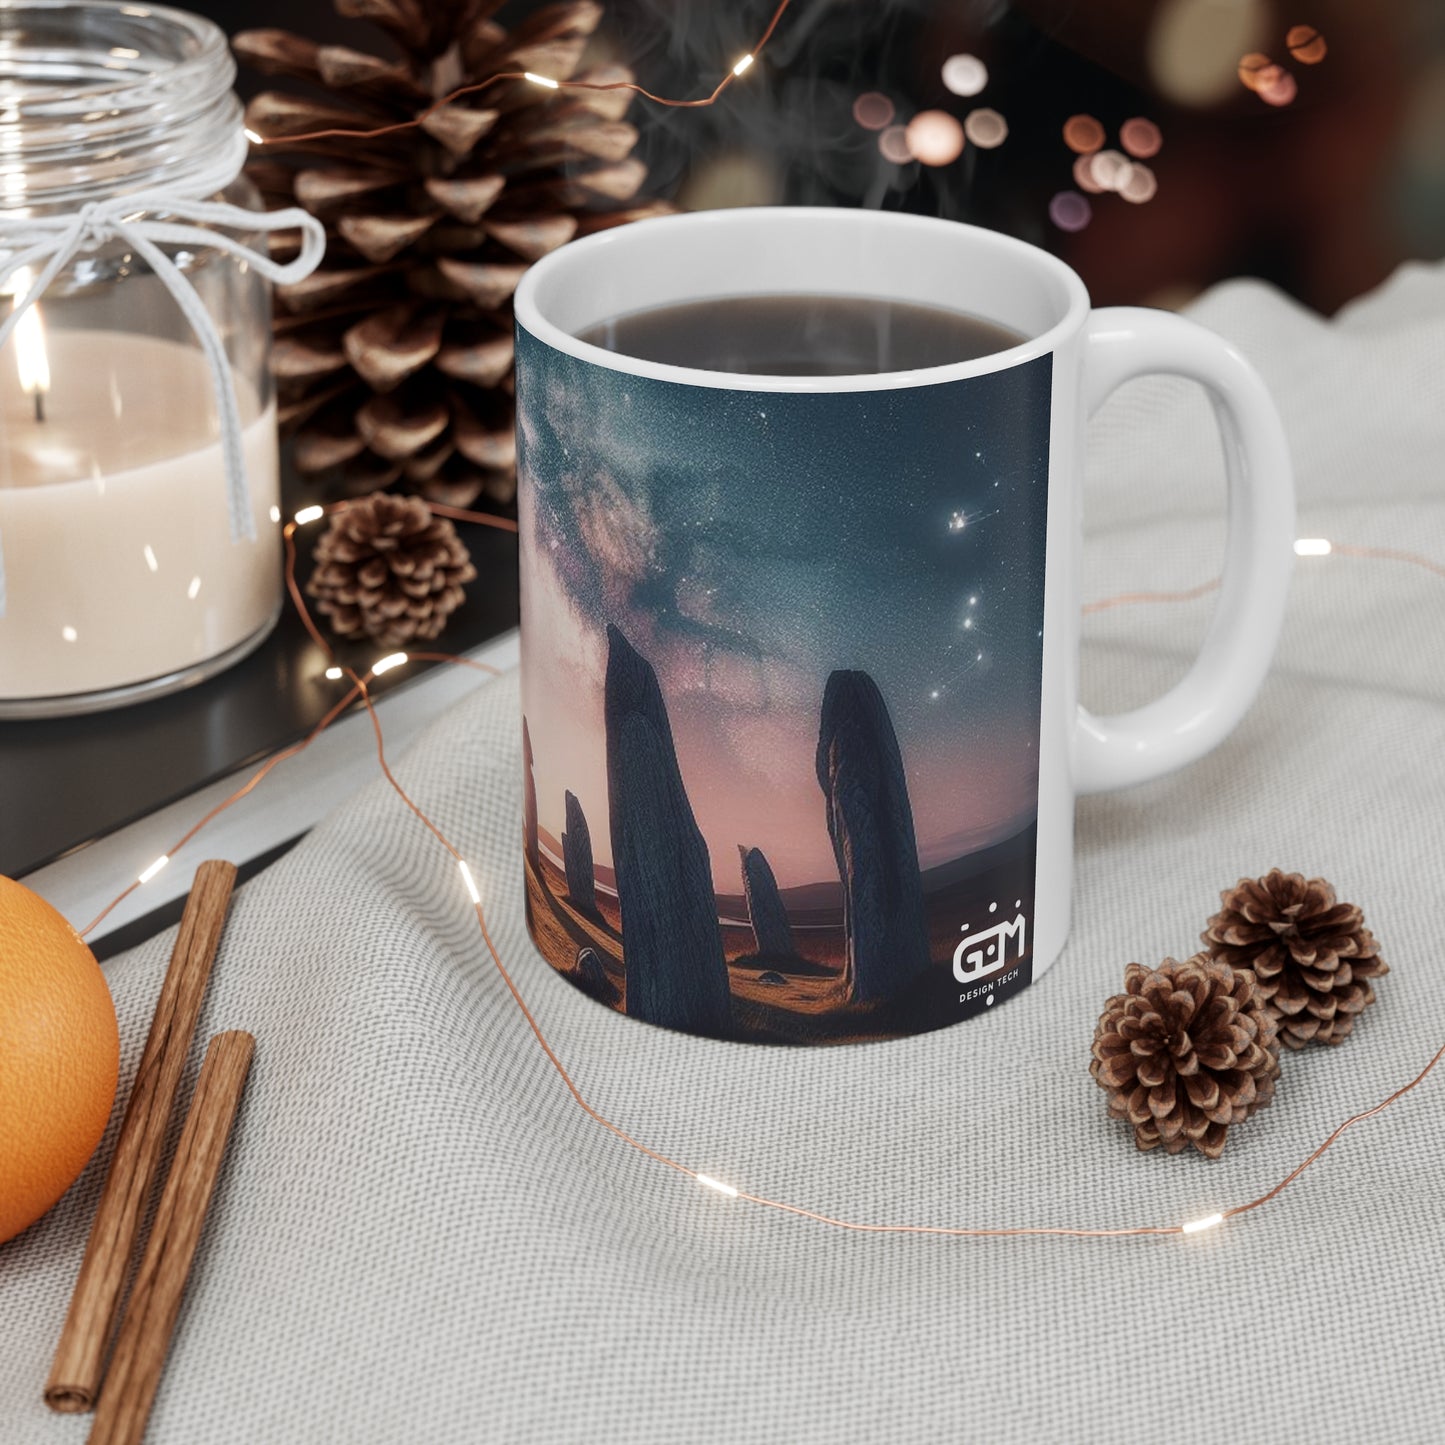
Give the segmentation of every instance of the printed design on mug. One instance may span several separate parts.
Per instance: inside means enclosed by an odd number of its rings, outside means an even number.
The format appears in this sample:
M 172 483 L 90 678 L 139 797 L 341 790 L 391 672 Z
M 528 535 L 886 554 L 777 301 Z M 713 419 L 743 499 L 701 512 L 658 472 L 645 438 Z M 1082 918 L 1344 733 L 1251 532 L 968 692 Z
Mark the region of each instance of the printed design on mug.
M 975 378 L 928 386 L 803 395 L 690 386 L 629 375 L 558 353 L 520 330 L 518 419 L 523 597 L 524 848 L 528 923 L 542 955 L 582 991 L 632 1017 L 711 1036 L 782 1044 L 904 1036 L 957 1022 L 1024 987 L 1031 979 L 1051 372 L 1048 356 Z

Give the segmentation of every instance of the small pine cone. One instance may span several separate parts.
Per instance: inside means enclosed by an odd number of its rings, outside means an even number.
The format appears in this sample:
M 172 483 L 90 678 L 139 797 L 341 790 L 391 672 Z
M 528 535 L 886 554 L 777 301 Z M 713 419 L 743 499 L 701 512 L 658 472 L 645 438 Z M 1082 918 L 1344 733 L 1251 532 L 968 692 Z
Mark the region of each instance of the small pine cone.
M 383 645 L 400 646 L 417 639 L 435 639 L 464 597 L 464 585 L 477 576 L 466 548 L 449 519 L 435 517 L 422 499 L 381 493 L 352 502 L 332 515 L 329 528 L 317 541 L 314 551 L 315 568 L 306 589 L 341 638 L 364 636 Z
M 1251 972 L 1233 970 L 1200 954 L 1181 963 L 1167 957 L 1154 971 L 1132 962 L 1125 971 L 1125 992 L 1110 998 L 1099 1020 L 1092 1049 L 1091 1075 L 1109 1094 L 1109 1113 L 1133 1125 L 1136 1145 L 1143 1152 L 1162 1146 L 1171 1155 L 1191 1146 L 1211 1159 L 1222 1154 L 1229 1126 L 1242 1122 L 1271 1102 L 1279 1072 L 1277 1027 L 1265 1008 Z
M 1210 956 L 1236 968 L 1248 968 L 1256 975 L 1259 992 L 1279 1026 L 1282 1042 L 1296 1051 L 1311 1042 L 1337 1045 L 1352 1033 L 1355 1016 L 1376 998 L 1369 980 L 1389 972 L 1358 906 L 1337 902 L 1334 888 L 1323 878 L 1308 879 L 1276 869 L 1261 879 L 1244 879 L 1221 895 L 1223 907 L 1209 922 L 1202 939 Z

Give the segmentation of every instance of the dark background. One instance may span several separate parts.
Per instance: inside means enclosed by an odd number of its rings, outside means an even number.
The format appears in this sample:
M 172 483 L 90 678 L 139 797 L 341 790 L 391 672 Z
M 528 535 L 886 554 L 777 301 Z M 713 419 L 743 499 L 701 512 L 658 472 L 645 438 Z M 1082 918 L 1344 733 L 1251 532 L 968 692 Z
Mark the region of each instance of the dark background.
M 1382 280 L 1402 259 L 1445 254 L 1445 5 L 1439 0 L 794 0 L 762 62 L 711 110 L 661 110 L 639 100 L 630 113 L 652 173 L 649 189 L 691 208 L 777 201 L 879 206 L 951 216 L 1010 232 L 1064 255 L 1084 275 L 1096 302 L 1178 305 L 1218 278 L 1243 274 L 1265 277 L 1326 314 Z M 598 43 L 660 94 L 701 95 L 758 38 L 776 0 L 608 0 Z M 1152 162 L 1160 185 L 1153 201 L 1135 206 L 1112 194 L 1093 198 L 1093 221 L 1076 235 L 1062 232 L 1049 220 L 1049 199 L 1073 184 L 1062 122 L 1079 111 L 1098 117 L 1116 146 L 1119 123 L 1139 114 L 1159 124 L 1165 145 Z M 921 109 L 944 108 L 961 119 L 977 104 L 998 109 L 1011 127 L 1007 143 L 989 152 L 969 146 L 958 161 L 938 169 L 883 160 L 874 134 L 854 123 L 851 103 L 866 90 L 889 95 L 902 122 Z M 190 0 L 226 28 L 284 26 L 321 39 L 384 53 L 386 40 L 368 25 L 338 18 L 328 0 Z M 1299 89 L 1292 104 L 1273 108 L 1241 84 L 1235 73 L 1240 54 L 1260 50 L 1292 71 Z M 989 85 L 977 98 L 956 97 L 941 84 L 941 63 L 960 51 L 979 56 L 990 69 Z M 1307 66 L 1291 59 L 1284 36 L 1299 23 L 1316 27 L 1328 46 L 1323 62 Z M 541 8 L 524 0 L 499 9 L 503 21 Z M 255 77 L 242 76 L 243 92 L 259 88 Z

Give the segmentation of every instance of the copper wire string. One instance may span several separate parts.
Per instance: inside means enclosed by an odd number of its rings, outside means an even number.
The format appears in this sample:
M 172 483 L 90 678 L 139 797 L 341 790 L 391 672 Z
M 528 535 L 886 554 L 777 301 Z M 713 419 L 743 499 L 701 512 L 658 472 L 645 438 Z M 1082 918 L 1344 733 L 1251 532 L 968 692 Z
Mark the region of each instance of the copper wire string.
M 771 38 L 792 0 L 780 0 L 766 28 L 759 39 L 734 68 L 730 69 L 706 97 L 684 100 L 658 95 L 632 81 L 594 82 L 555 79 L 524 71 L 499 72 L 480 80 L 457 88 L 438 99 L 410 119 L 372 128 L 328 128 L 271 137 L 251 135 L 262 145 L 277 144 L 291 145 L 331 138 L 354 139 L 373 139 L 418 128 L 433 114 L 458 100 L 504 81 L 522 81 L 557 90 L 604 91 L 622 90 L 632 92 L 662 107 L 680 109 L 704 108 L 714 105 L 735 80 L 757 59 Z
M 848 1219 L 721 1183 L 635 1138 L 587 1099 L 551 1044 L 510 973 L 490 933 L 483 904 L 480 899 L 472 904 L 487 953 L 538 1045 L 578 1108 L 627 1146 L 655 1162 L 740 1201 L 833 1228 L 862 1233 L 987 1238 L 1042 1236 L 1096 1239 L 1184 1235 L 1245 1214 L 1270 1203 L 1318 1161 L 1352 1126 L 1383 1112 L 1420 1085 L 1445 1058 L 1444 1043 L 1418 1074 L 1377 1104 L 1344 1120 L 1306 1157 L 1271 1188 L 1251 1200 L 1189 1224 L 1140 1225 L 1111 1228 L 1077 1228 L 1061 1226 L 952 1226 Z M 216 816 L 251 792 L 278 762 L 301 752 L 358 698 L 366 710 L 372 727 L 380 770 L 403 804 L 434 837 L 465 873 L 469 887 L 476 891 L 463 855 L 399 782 L 387 761 L 383 730 L 365 677 L 346 666 L 352 686 L 302 741 L 274 755 L 246 784 L 207 813 L 170 851 L 178 851 Z M 295 520 L 284 527 L 286 587 L 307 631 L 330 658 L 335 653 L 314 622 L 296 579 Z M 1417 554 L 1394 549 L 1331 544 L 1331 550 L 1338 555 L 1404 562 L 1445 578 L 1445 567 Z M 1215 581 L 1182 593 L 1130 593 L 1089 605 L 1085 612 L 1128 603 L 1182 600 L 1203 595 L 1219 584 Z M 435 504 L 432 509 L 453 519 L 516 530 L 515 521 Z M 407 653 L 408 659 L 462 664 L 497 673 L 490 665 L 444 652 Z M 120 902 L 141 884 L 131 883 L 82 933 L 88 933 Z M 351 504 L 343 501 L 323 509 L 331 513 Z
M 1126 593 L 1084 604 L 1082 608 L 1083 615 L 1090 615 L 1120 606 L 1163 603 L 1184 602 L 1195 600 L 1218 589 L 1220 578 L 1214 578 L 1198 586 L 1180 591 L 1150 591 Z

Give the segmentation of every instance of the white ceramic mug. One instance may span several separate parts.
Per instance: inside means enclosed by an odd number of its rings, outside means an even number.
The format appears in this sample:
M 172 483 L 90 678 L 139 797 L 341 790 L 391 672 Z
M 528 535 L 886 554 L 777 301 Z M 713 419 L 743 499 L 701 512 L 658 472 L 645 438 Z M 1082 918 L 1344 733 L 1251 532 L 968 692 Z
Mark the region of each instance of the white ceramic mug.
M 1292 557 L 1293 509 L 1289 456 L 1278 416 L 1257 374 L 1228 342 L 1176 315 L 1128 307 L 1092 311 L 1083 282 L 1059 259 L 1012 238 L 950 222 L 866 211 L 760 208 L 670 217 L 617 228 L 565 246 L 530 269 L 516 294 L 528 903 L 533 936 L 546 959 L 591 995 L 635 1017 L 712 1036 L 790 1043 L 888 1037 L 951 1024 L 1021 990 L 1059 955 L 1069 926 L 1075 796 L 1149 780 L 1202 756 L 1235 727 L 1264 679 L 1283 616 Z M 1126 379 L 1157 372 L 1188 376 L 1208 389 L 1221 425 L 1229 482 L 1229 542 L 1217 607 L 1198 660 L 1172 691 L 1131 713 L 1097 717 L 1078 705 L 1083 468 L 1087 417 Z M 721 297 L 801 294 L 876 297 L 970 313 L 1021 334 L 1021 343 L 978 359 L 915 371 L 849 376 L 757 376 L 661 365 L 579 341 L 588 328 L 628 313 Z

